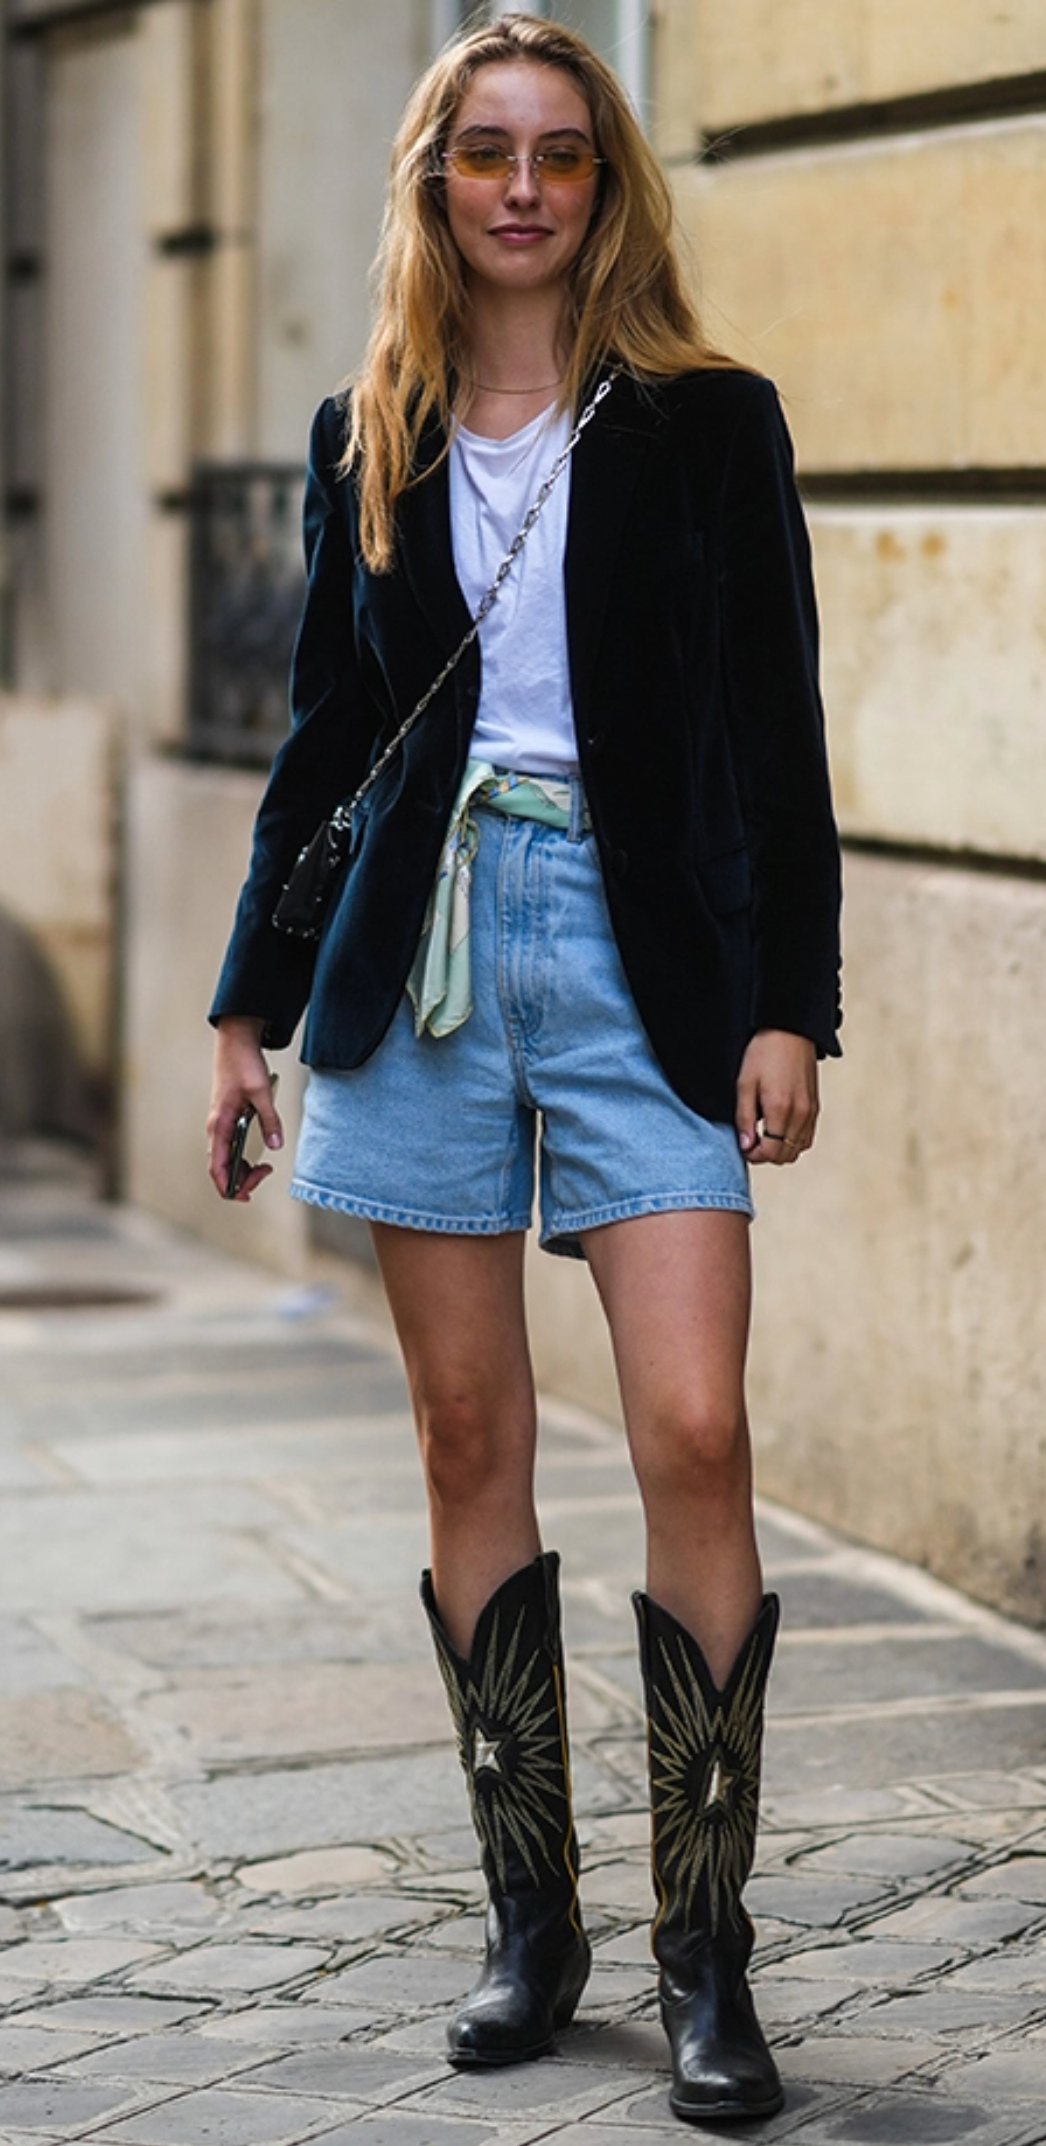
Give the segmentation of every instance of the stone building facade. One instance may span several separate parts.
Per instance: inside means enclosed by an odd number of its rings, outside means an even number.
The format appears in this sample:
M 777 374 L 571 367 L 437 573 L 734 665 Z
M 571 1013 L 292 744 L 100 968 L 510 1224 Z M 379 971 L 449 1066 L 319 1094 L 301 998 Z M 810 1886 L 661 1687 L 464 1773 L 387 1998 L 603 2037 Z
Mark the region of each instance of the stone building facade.
M 824 617 L 830 741 L 847 854 L 847 1057 L 828 1071 L 818 1152 L 796 1172 L 760 1176 L 753 1398 L 762 1486 L 1034 1619 L 1043 1617 L 1046 1327 L 1039 1305 L 1046 926 L 1046 408 L 1039 378 L 1046 296 L 1041 207 L 1046 149 L 1046 19 L 1040 2 L 867 0 L 571 0 L 554 11 L 589 32 L 624 72 L 672 179 L 713 333 L 782 385 L 811 518 Z M 0 998 L 25 1031 L 23 1115 L 61 1030 L 82 1062 L 88 1095 L 117 1097 L 121 1185 L 155 1209 L 294 1273 L 308 1269 L 308 1216 L 278 1196 L 231 1215 L 212 1199 L 199 1166 L 209 1041 L 201 1018 L 244 860 L 260 777 L 203 713 L 211 699 L 249 732 L 251 637 L 286 598 L 286 538 L 310 410 L 359 354 L 389 140 L 410 81 L 465 11 L 447 0 L 208 0 L 10 0 L 6 10 L 5 696 L 0 702 Z M 586 1273 L 535 1258 L 532 1278 L 539 1363 L 546 1380 L 582 1402 L 609 1401 L 611 1372 Z M 258 559 L 260 602 L 238 594 L 236 656 L 215 684 L 208 667 L 205 501 L 239 517 L 240 554 Z M 48 1032 L 23 1016 L 33 963 L 48 977 L 61 1018 Z M 282 1090 L 292 1125 L 300 1081 L 288 1063 Z M 82 1126 L 86 1105 L 58 1100 L 51 1114 Z
M 1046 412 L 1040 351 L 1046 316 L 1042 213 L 1046 175 L 1046 14 L 1036 0 L 985 8 L 968 1 L 797 0 L 785 14 L 769 0 L 672 0 L 663 12 L 657 131 L 724 335 L 782 383 L 810 512 L 825 625 L 825 688 L 846 862 L 846 1060 L 826 1073 L 823 1142 L 801 1181 L 760 1184 L 760 1307 L 754 1389 L 763 1485 L 1038 1621 L 1046 1617 L 1046 1320 L 1040 1307 L 1046 1174 L 1038 1125 L 1046 1035 Z

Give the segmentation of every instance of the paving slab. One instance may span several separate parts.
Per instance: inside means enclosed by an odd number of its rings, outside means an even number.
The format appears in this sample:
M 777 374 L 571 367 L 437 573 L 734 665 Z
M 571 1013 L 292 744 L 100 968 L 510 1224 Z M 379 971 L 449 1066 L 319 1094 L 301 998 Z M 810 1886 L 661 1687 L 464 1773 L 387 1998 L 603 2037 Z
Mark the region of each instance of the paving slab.
M 941 2061 L 942 2044 L 925 2036 L 912 2036 L 902 2042 L 890 2038 L 825 2032 L 795 2047 L 782 2047 L 777 2056 L 786 2087 L 793 2080 L 807 2079 L 823 2083 L 842 2083 L 852 2085 L 892 2085 L 923 2067 Z
M 1009 1900 L 932 1896 L 875 1919 L 865 1927 L 879 1937 L 926 1939 L 946 1944 L 958 1944 L 978 1951 L 989 1950 L 1043 1922 L 1043 1904 Z
M 445 2061 L 424 2061 L 405 2053 L 341 2042 L 333 2047 L 282 2056 L 265 2063 L 251 2073 L 251 2084 L 277 2091 L 289 2089 L 343 2097 L 347 2094 L 370 2105 L 382 2105 L 427 2087 L 447 2074 Z
M 849 2106 L 855 2097 L 846 2089 L 803 2080 L 793 2081 L 785 2107 L 777 2116 L 760 2121 L 757 2131 L 748 2125 L 736 2133 L 740 2137 L 757 2138 L 774 2146 L 778 2140 L 795 2136 L 812 2142 L 821 2138 L 820 2125 L 827 2116 Z M 667 2081 L 637 2097 L 617 2104 L 611 2113 L 614 2120 L 632 2127 L 633 2146 L 650 2146 L 650 2132 L 673 2126 L 677 2142 L 680 2134 L 670 2108 Z M 681 2134 L 683 2138 L 723 2136 L 722 2126 L 715 2131 L 708 2125 Z
M 51 1909 L 68 1931 L 86 1933 L 118 1928 L 167 1933 L 212 1926 L 222 1918 L 222 1904 L 199 1880 L 177 1880 L 72 1894 L 52 1900 Z
M 341 2108 L 312 2096 L 272 2095 L 221 2087 L 180 2095 L 130 2118 L 107 2125 L 105 2139 L 121 2146 L 201 2146 L 201 2141 L 216 2142 L 216 2146 L 299 2146 L 299 2142 L 330 2128 L 337 2116 L 363 2113 L 348 2102 Z
M 294 1984 L 328 1966 L 331 1950 L 303 1944 L 224 1943 L 220 1940 L 187 1953 L 167 1957 L 135 1972 L 135 1988 L 147 1991 L 151 1989 L 185 1993 L 238 1991 L 253 1992 Z
M 61 2064 L 65 2059 L 94 2049 L 98 2039 L 97 2034 L 87 2031 L 53 2029 L 41 2024 L 27 2023 L 17 2016 L 11 2021 L 0 2025 L 0 2076 L 19 2077 L 28 2072 L 42 2071 Z
M 413 1588 L 407 1597 L 369 1603 L 350 1593 L 333 1608 L 328 1600 L 301 1601 L 274 1611 L 223 1604 L 220 1608 L 176 1608 L 152 1614 L 85 1618 L 85 1631 L 99 1643 L 159 1670 L 232 1667 L 245 1669 L 254 1664 L 410 1660 L 417 1658 L 422 1613 Z
M 0 2084 L 0 2137 L 5 2136 L 8 2126 L 34 2131 L 40 2128 L 68 2132 L 96 2125 L 138 2098 L 134 2089 L 116 2079 L 100 2083 L 53 2075 L 45 2080 L 26 2079 Z
M 119 2039 L 127 2035 L 167 2026 L 175 2027 L 187 2021 L 206 2018 L 209 2008 L 205 2003 L 132 1995 L 113 1990 L 71 1998 L 61 1996 L 44 2006 L 22 2014 L 24 2022 L 64 2030 L 68 2029 L 90 2031 L 100 2038 Z
M 125 1774 L 136 1769 L 141 1755 L 115 1712 L 96 1695 L 75 1687 L 61 1687 L 0 1698 L 0 1789 L 40 1786 L 50 1781 Z
M 66 2063 L 54 2075 L 64 2078 L 122 2080 L 133 2083 L 185 2086 L 216 2083 L 239 2073 L 254 2072 L 260 2062 L 258 2051 L 241 2042 L 191 2033 L 159 2033 L 131 2038 Z
M 992 2036 L 1021 2028 L 1023 2019 L 1035 2018 L 1039 2009 L 1030 1995 L 1022 2005 L 1019 1998 L 980 1989 L 961 1989 L 955 1980 L 935 1983 L 928 1991 L 900 1996 L 887 1995 L 874 2009 L 849 2021 L 850 2032 L 878 2037 L 911 2037 L 926 2032 L 942 2039 L 962 2035 L 966 2043 L 980 2034 Z
M 7 1695 L 24 1693 L 36 1697 L 54 1689 L 67 1690 L 72 1685 L 89 1683 L 86 1672 L 73 1663 L 41 1634 L 28 1619 L 11 1616 L 0 1616 L 0 1693 Z
M 1012 2047 L 991 2051 L 954 2066 L 945 2076 L 948 2089 L 958 2094 L 968 2094 L 991 2103 L 1029 2100 L 1041 2109 L 1046 2101 L 1046 2059 L 1040 2046 L 1023 2048 Z
M 963 1899 L 988 1898 L 1009 1898 L 1040 1905 L 1046 1910 L 1046 1855 L 1040 1854 L 1035 1856 L 1019 1855 L 979 1873 L 961 1885 L 958 1896 Z
M 339 2125 L 323 2135 L 323 2146 L 483 2146 L 483 2141 L 502 2136 L 501 2128 L 486 2121 L 471 2122 L 422 2116 L 398 2108 L 394 2114 L 370 2115 L 351 2125 Z
M 228 1598 L 260 1604 L 299 1599 L 302 1591 L 258 1539 L 281 1518 L 280 1508 L 261 1490 L 218 1487 L 183 1489 L 163 1486 L 150 1493 L 104 1494 L 56 1489 L 23 1493 L 15 1513 L 9 1500 L 0 1510 L 0 1606 L 13 1610 L 100 1609 Z
M 1017 2105 L 1007 2110 L 980 2105 L 930 2088 L 917 2092 L 904 2089 L 875 2095 L 858 2107 L 844 2111 L 826 2120 L 818 2137 L 827 2146 L 957 2146 L 961 2140 L 967 2146 L 1029 2146 L 1035 2134 Z
M 580 2063 L 561 2057 L 550 2063 L 499 2067 L 491 2076 L 481 2072 L 463 2072 L 446 2077 L 441 2083 L 413 2096 L 413 2106 L 422 2110 L 530 2121 L 551 2114 L 554 2120 L 579 2119 L 635 2094 L 638 2081 L 631 2071 L 619 2079 L 610 2067 Z
M 270 2051 L 287 2052 L 345 2039 L 374 2024 L 373 2010 L 357 2007 L 329 2005 L 321 2008 L 301 2002 L 291 2001 L 277 2004 L 255 2004 L 233 2014 L 221 2013 L 199 2028 L 200 2039 L 212 2037 L 234 2044 L 246 2043 L 257 2048 L 259 2062 Z
M 45 1803 L 0 1798 L 0 1870 L 40 1869 L 63 1864 L 91 1867 L 109 1864 L 123 1865 L 137 1861 L 152 1861 L 156 1849 L 143 1839 L 78 1810 Z
M 144 1702 L 147 1717 L 173 1727 L 202 1765 L 307 1752 L 323 1756 L 410 1745 L 441 1744 L 445 1739 L 445 1700 L 433 1681 L 429 1663 L 417 1662 L 383 1664 L 331 1662 L 216 1670 L 192 1683 L 181 1680 Z
M 346 1763 L 239 1772 L 173 1790 L 173 1800 L 190 1836 L 204 1856 L 254 1859 L 304 1847 L 376 1841 L 460 1820 L 463 1793 L 457 1759 L 445 1746 L 441 1751 Z
M 646 1769 L 630 1590 L 642 1573 L 641 1525 L 620 1428 L 552 1400 L 543 1405 L 539 1488 L 548 1541 L 561 1552 L 583 1902 L 597 1951 L 592 1979 L 557 2059 L 493 2074 L 454 2075 L 445 2062 L 445 2012 L 473 1981 L 482 1932 L 481 1889 L 464 1790 L 416 1587 L 427 1536 L 403 1376 L 383 1337 L 333 1296 L 301 1295 L 134 1214 L 33 1177 L 0 1186 L 0 1248 L 27 1282 L 101 1274 L 153 1292 L 138 1310 L 0 1320 L 0 1874 L 0 2134 L 5 2146 L 89 2136 L 101 2146 L 302 2146 L 533 2146 L 633 2146 L 677 2139 L 651 1956 Z M 763 1834 L 750 1900 L 758 1925 L 755 1985 L 787 2086 L 787 2107 L 759 2136 L 829 2146 L 970 2140 L 972 2146 L 1027 2146 L 1045 2133 L 1035 2087 L 1046 2036 L 1046 1642 L 795 1515 L 763 1508 L 760 1541 L 786 1620 L 771 1696 Z
M 41 1937 L 6 1949 L 2 1955 L 2 1973 L 5 1980 L 24 1978 L 29 1984 L 59 1985 L 67 1984 L 86 1985 L 111 1976 L 119 1970 L 155 1959 L 159 1948 L 140 1939 L 120 1938 Z
M 796 1866 L 804 1876 L 838 1872 L 859 1875 L 865 1873 L 898 1881 L 933 1877 L 950 1867 L 962 1865 L 970 1856 L 970 1844 L 947 1834 L 931 1834 L 913 1829 L 907 1833 L 868 1831 L 850 1834 L 845 1840 L 822 1846 L 815 1843 L 801 1851 L 801 1860 Z

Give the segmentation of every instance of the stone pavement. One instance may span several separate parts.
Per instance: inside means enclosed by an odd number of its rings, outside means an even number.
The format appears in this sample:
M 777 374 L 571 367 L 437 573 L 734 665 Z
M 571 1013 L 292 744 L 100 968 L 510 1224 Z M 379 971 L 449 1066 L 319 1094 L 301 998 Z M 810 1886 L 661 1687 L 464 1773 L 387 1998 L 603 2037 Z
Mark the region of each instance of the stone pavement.
M 479 1895 L 460 1779 L 415 1588 L 426 1536 L 403 1381 L 378 1329 L 178 1237 L 138 1214 L 97 1207 L 79 1186 L 24 1178 L 0 1185 L 0 1880 L 0 2140 L 3 2146 L 86 2139 L 138 2146 L 480 2146 L 556 2137 L 560 2146 L 666 2146 L 687 2136 L 670 2116 L 649 1954 L 643 1750 L 629 1592 L 642 1575 L 636 1502 L 618 1429 L 549 1400 L 544 1410 L 541 1492 L 546 1540 L 562 1551 L 583 1886 L 598 1965 L 559 2057 L 491 2075 L 452 2075 L 442 2058 L 442 2013 L 470 1981 L 480 1936 Z M 763 1550 L 786 1620 L 774 1681 L 760 1865 L 748 1896 L 757 1915 L 759 2000 L 789 2089 L 786 2113 L 743 2134 L 811 2146 L 1030 2145 L 1046 2133 L 1046 1641 L 787 1512 L 762 1512 Z M 131 1303 L 63 1310 L 61 1295 L 125 1289 Z

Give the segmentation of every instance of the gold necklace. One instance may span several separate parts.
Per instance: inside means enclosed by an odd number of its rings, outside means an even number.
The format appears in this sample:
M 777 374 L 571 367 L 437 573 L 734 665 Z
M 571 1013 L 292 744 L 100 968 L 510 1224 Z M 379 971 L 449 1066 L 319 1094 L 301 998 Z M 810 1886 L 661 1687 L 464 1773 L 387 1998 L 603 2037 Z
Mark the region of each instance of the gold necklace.
M 564 376 L 559 376 L 559 378 L 550 383 L 539 384 L 531 387 L 497 387 L 474 380 L 465 381 L 467 385 L 480 392 L 514 395 L 528 395 L 549 392 L 553 388 L 561 384 Z

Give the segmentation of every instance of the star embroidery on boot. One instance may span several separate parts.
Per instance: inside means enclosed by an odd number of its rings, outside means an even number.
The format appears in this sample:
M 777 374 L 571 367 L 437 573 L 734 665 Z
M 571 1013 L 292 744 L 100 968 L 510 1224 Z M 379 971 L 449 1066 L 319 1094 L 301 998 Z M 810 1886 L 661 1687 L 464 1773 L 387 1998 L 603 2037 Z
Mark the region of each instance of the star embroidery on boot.
M 500 1759 L 500 1751 L 504 1739 L 496 1737 L 488 1738 L 478 1726 L 473 1732 L 472 1769 L 474 1774 L 484 1769 L 502 1777 L 503 1771 Z
M 656 1851 L 670 1889 L 677 1889 L 687 1915 L 704 1891 L 712 1934 L 738 1901 L 751 1866 L 758 1798 L 765 1667 L 756 1644 L 751 1645 L 729 1696 L 707 1693 L 683 1640 L 660 1640 L 655 1704 L 650 1717 L 651 1775 L 655 1806 Z
M 721 1754 L 717 1754 L 711 1767 L 704 1799 L 704 1809 L 708 1811 L 719 1805 L 727 1807 L 734 1784 L 734 1774 L 728 1768 Z
M 565 1783 L 564 1734 L 557 1661 L 550 1658 L 547 1642 L 525 1647 L 527 1617 L 525 1607 L 511 1624 L 495 1613 L 479 1674 L 463 1689 L 455 1659 L 437 1642 L 437 1651 L 458 1734 L 459 1748 L 470 1789 L 473 1817 L 481 1841 L 504 1889 L 510 1851 L 520 1856 L 534 1885 L 543 1870 L 562 1869 L 564 1828 L 570 1825 Z M 502 1722 L 501 1734 L 490 1734 L 484 1724 Z M 476 1793 L 484 1782 L 488 1790 L 498 1782 L 500 1793 Z

